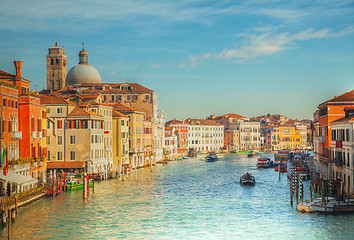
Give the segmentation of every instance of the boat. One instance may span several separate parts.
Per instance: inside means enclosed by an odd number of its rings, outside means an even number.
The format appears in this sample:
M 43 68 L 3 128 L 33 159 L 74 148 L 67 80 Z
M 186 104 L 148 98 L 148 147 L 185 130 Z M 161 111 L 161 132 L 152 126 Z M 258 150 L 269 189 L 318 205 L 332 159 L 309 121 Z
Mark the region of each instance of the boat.
M 205 157 L 205 161 L 208 162 L 213 162 L 218 161 L 218 158 L 216 154 L 214 153 L 209 153 L 209 155 Z
M 241 185 L 251 185 L 251 186 L 255 185 L 255 180 L 254 176 L 253 176 L 247 172 L 247 173 L 243 175 L 240 177 L 240 181 Z
M 83 189 L 83 183 L 81 182 L 75 181 L 71 181 L 67 183 L 66 188 L 67 191 L 71 191 Z M 93 181 L 91 180 L 89 180 L 89 187 L 91 188 L 93 185 Z
M 258 156 L 254 153 L 249 153 L 248 156 L 249 158 L 256 157 Z
M 179 157 L 174 159 L 177 161 L 183 160 L 181 159 L 183 158 Z
M 259 158 L 257 162 L 257 168 L 269 168 L 273 166 L 273 161 L 270 160 L 270 158 Z
M 183 159 L 189 159 L 189 157 L 183 157 Z
M 281 165 L 280 170 L 280 172 L 287 172 L 287 167 L 285 165 Z M 279 165 L 273 169 L 276 171 L 279 171 Z

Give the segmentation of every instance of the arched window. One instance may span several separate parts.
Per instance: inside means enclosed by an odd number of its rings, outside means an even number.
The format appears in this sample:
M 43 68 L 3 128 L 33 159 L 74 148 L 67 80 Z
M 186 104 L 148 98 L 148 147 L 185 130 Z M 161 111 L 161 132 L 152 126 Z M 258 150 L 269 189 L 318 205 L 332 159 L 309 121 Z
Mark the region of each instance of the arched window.
M 54 65 L 54 59 L 51 59 L 51 65 Z
M 59 59 L 56 59 L 56 65 L 59 65 Z

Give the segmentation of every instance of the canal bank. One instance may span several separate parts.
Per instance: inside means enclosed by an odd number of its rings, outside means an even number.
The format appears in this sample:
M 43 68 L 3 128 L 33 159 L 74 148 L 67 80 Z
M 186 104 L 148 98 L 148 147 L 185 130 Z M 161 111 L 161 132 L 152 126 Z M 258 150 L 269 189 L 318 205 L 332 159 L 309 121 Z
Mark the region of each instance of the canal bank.
M 205 163 L 202 158 L 194 158 L 171 162 L 166 165 L 158 165 L 151 170 L 147 167 L 132 172 L 131 177 L 122 181 L 115 179 L 96 183 L 95 194 L 90 194 L 87 200 L 82 200 L 82 192 L 70 192 L 52 199 L 43 198 L 29 205 L 19 209 L 19 216 L 13 224 L 13 239 L 40 239 L 115 239 L 119 238 L 132 239 L 295 239 L 352 239 L 354 215 L 330 215 L 326 216 L 318 214 L 298 214 L 296 208 L 290 206 L 288 181 L 284 173 L 279 181 L 278 174 L 272 169 L 256 169 L 256 158 L 251 159 L 244 155 L 226 155 L 217 162 Z M 239 177 L 245 172 L 249 172 L 256 177 L 257 184 L 253 187 L 242 187 L 239 183 Z M 1 228 L 1 236 L 7 236 L 7 228 Z

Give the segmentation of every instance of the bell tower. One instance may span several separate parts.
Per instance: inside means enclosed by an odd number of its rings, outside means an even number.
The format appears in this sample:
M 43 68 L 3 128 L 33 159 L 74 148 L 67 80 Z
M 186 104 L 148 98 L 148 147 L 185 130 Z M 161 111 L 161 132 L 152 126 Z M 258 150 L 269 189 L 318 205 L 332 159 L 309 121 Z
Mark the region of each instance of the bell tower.
M 47 90 L 50 90 L 51 92 L 56 91 L 65 87 L 66 83 L 67 67 L 67 58 L 65 55 L 65 50 L 61 47 L 59 47 L 56 41 L 55 46 L 49 48 L 49 53 L 47 56 Z

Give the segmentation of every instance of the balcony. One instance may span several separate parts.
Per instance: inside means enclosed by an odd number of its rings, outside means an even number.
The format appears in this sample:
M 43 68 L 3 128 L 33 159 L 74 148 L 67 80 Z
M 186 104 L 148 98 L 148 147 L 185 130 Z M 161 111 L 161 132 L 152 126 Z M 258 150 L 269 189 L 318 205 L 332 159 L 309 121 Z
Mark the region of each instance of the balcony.
M 318 139 L 319 142 L 321 143 L 325 143 L 325 136 L 319 136 Z
M 133 148 L 129 149 L 129 154 L 133 154 L 138 152 L 137 148 Z
M 31 134 L 31 138 L 32 140 L 36 139 L 36 134 L 37 132 L 36 131 L 32 131 Z
M 13 131 L 12 133 L 11 131 L 11 136 L 13 140 L 21 140 L 22 138 L 22 131 Z
M 108 146 L 106 147 L 105 148 L 106 153 L 107 152 L 111 152 L 112 150 L 112 146 Z
M 43 132 L 38 132 L 38 138 L 41 139 L 43 138 Z
M 342 148 L 342 141 L 336 141 L 336 148 Z

